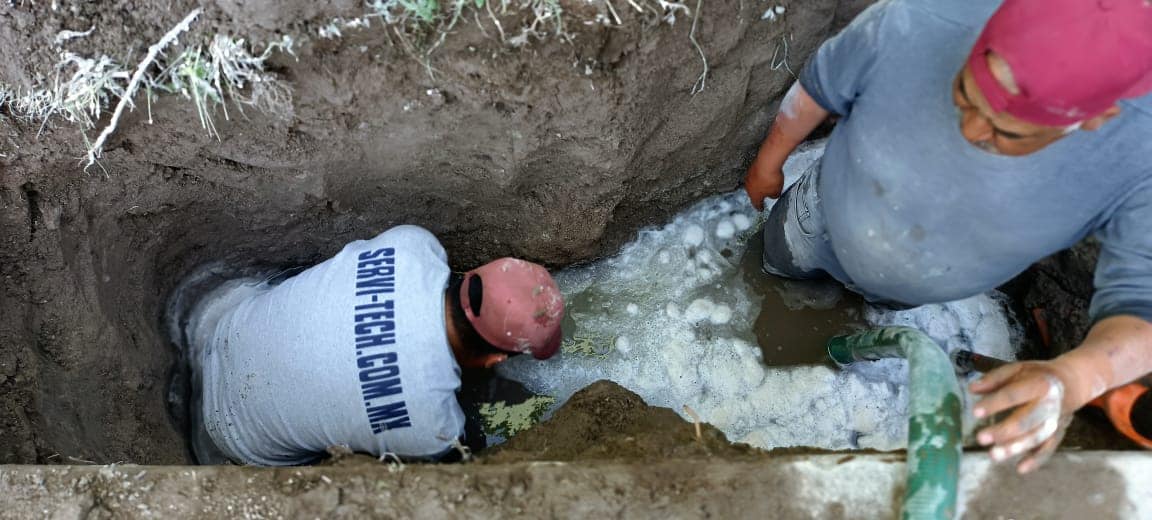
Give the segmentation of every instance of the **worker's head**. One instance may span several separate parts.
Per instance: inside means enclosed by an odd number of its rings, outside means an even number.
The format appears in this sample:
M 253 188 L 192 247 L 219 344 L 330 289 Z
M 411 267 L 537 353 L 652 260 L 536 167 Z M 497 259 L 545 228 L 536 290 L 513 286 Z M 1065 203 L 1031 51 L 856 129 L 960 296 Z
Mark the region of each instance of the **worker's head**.
M 461 366 L 472 368 L 489 368 L 511 356 L 530 353 L 535 359 L 547 359 L 558 351 L 561 341 L 561 323 L 564 313 L 564 302 L 558 286 L 546 269 L 537 264 L 513 258 L 502 258 L 457 276 L 450 285 L 446 297 L 451 307 L 449 338 Z
M 1072 132 L 1096 130 L 1120 113 L 1119 100 L 1142 96 L 1152 90 L 1152 0 L 1005 0 L 988 22 L 971 51 L 969 59 L 952 86 L 954 102 L 960 110 L 960 126 L 965 139 L 984 150 L 1005 155 L 1026 155 L 1040 150 Z

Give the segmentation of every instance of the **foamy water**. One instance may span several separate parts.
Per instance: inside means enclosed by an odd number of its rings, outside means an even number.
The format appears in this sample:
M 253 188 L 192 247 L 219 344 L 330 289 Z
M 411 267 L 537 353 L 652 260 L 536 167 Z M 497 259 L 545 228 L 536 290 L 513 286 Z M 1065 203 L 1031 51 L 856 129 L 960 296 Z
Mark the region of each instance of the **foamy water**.
M 521 382 L 534 392 L 557 397 L 557 407 L 576 391 L 597 380 L 609 379 L 635 392 L 652 405 L 671 408 L 687 418 L 684 405 L 726 433 L 729 439 L 764 448 L 806 446 L 833 449 L 857 448 L 894 449 L 902 447 L 906 438 L 906 363 L 901 360 L 886 360 L 841 370 L 820 366 L 772 367 L 765 365 L 752 328 L 762 298 L 748 286 L 740 267 L 746 240 L 758 218 L 741 191 L 700 201 L 661 227 L 642 230 L 619 254 L 587 266 L 560 271 L 555 276 L 566 297 L 573 327 L 565 333 L 594 344 L 601 356 L 564 352 L 545 362 L 516 358 L 500 366 L 501 375 Z M 871 325 L 911 325 L 925 331 L 948 351 L 963 348 L 1010 360 L 1019 345 L 1000 296 L 989 294 L 941 305 L 930 305 L 902 312 L 868 307 L 861 312 Z M 818 146 L 794 155 L 784 169 L 789 184 L 822 154 Z M 797 299 L 812 300 L 812 294 L 800 294 Z M 787 326 L 787 316 L 781 316 L 781 326 Z

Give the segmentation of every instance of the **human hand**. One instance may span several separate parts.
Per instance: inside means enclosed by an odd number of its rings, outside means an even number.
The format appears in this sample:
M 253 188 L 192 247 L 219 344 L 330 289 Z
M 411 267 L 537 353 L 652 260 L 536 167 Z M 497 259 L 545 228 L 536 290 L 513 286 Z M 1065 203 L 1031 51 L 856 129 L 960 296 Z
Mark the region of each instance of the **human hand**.
M 977 439 L 982 446 L 994 445 L 990 452 L 993 461 L 1000 462 L 1024 455 L 1017 465 L 1017 471 L 1022 474 L 1035 470 L 1049 458 L 1062 440 L 1074 411 L 1084 404 L 1077 396 L 1083 394 L 1075 386 L 1078 378 L 1060 361 L 1016 362 L 997 368 L 970 385 L 970 391 L 984 396 L 975 406 L 973 413 L 977 418 L 989 417 L 1009 410 L 1014 410 L 1008 417 L 978 432 Z
M 761 153 L 749 168 L 745 178 L 745 189 L 754 208 L 761 212 L 764 208 L 764 202 L 765 197 L 774 199 L 780 196 L 784 185 L 784 177 L 781 166 L 768 159 L 765 154 Z

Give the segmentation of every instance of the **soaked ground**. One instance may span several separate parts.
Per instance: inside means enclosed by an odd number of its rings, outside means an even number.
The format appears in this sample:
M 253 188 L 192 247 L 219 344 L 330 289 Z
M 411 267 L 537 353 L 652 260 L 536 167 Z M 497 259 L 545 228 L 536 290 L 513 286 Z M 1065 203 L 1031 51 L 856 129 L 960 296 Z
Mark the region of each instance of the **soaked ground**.
M 736 276 L 746 282 L 756 309 L 752 329 L 764 365 L 778 367 L 805 365 L 833 366 L 825 351 L 825 342 L 832 336 L 857 331 L 868 326 L 862 315 L 864 300 L 833 281 L 791 281 L 763 273 L 760 266 L 763 237 L 758 233 L 751 236 L 738 259 L 730 249 L 721 250 L 721 256 L 732 260 L 738 269 Z M 468 444 L 475 451 L 506 442 L 505 437 L 484 430 L 479 407 L 482 403 L 502 402 L 513 405 L 522 403 L 536 395 L 522 384 L 494 372 L 465 372 L 460 397 L 469 425 Z M 614 307 L 609 294 L 594 290 L 587 290 L 569 298 L 568 306 L 570 311 L 565 321 L 566 340 L 570 346 L 581 333 L 572 315 L 599 311 L 608 312 Z M 605 344 L 591 349 L 586 355 L 607 357 L 613 350 L 613 345 Z
M 762 274 L 759 262 L 762 249 L 755 225 L 761 216 L 752 209 L 743 190 L 699 201 L 660 226 L 644 229 L 615 256 L 554 273 L 567 302 L 566 340 L 560 354 L 544 362 L 517 358 L 497 367 L 502 376 L 522 382 L 532 392 L 554 397 L 559 407 L 575 392 L 597 380 L 608 379 L 639 395 L 648 404 L 671 409 L 687 420 L 696 417 L 719 428 L 730 440 L 766 449 L 800 446 L 827 449 L 898 449 L 906 440 L 906 366 L 901 359 L 857 364 L 845 369 L 828 365 L 823 348 L 827 338 L 866 326 L 899 325 L 918 327 L 947 350 L 968 349 L 1011 360 L 1019 343 L 1001 297 L 992 294 L 904 311 L 893 311 L 870 306 L 831 283 L 789 282 Z M 783 168 L 787 182 L 794 182 L 823 152 L 816 146 L 797 151 Z
M 726 247 L 719 251 L 721 257 L 732 264 L 735 271 L 727 274 L 726 279 L 739 280 L 746 286 L 754 318 L 748 339 L 754 339 L 761 352 L 763 364 L 770 366 L 825 365 L 832 363 L 826 354 L 825 344 L 830 337 L 862 330 L 868 326 L 862 315 L 865 303 L 859 295 L 843 289 L 842 285 L 833 280 L 791 280 L 767 274 L 761 268 L 763 233 L 747 233 L 748 238 L 736 251 Z M 616 304 L 612 299 L 616 294 L 591 287 L 569 298 L 568 307 L 570 311 L 564 327 L 570 339 L 578 326 L 572 317 L 591 312 L 610 312 Z M 722 292 L 726 286 L 723 281 L 711 288 Z
M 758 217 L 740 191 L 699 201 L 662 226 L 644 229 L 615 256 L 554 273 L 567 301 L 566 340 L 560 354 L 549 360 L 514 359 L 497 367 L 502 376 L 521 382 L 532 392 L 554 397 L 559 407 L 575 392 L 597 380 L 608 379 L 639 395 L 648 404 L 671 409 L 687 420 L 697 417 L 721 430 L 728 439 L 761 448 L 806 447 L 826 449 L 897 449 L 906 440 L 906 366 L 901 359 L 858 364 L 844 369 L 827 364 L 823 347 L 829 337 L 868 326 L 899 325 L 918 327 L 947 350 L 972 349 L 1000 358 L 1013 358 L 1018 343 L 1001 298 L 992 294 L 900 312 L 872 307 L 830 283 L 789 282 L 762 274 L 758 260 L 762 249 L 754 227 Z M 791 179 L 819 154 L 811 151 L 795 155 L 784 171 Z
M 480 411 L 482 404 L 500 402 L 510 405 L 519 405 L 538 395 L 525 388 L 520 382 L 503 377 L 491 370 L 467 370 L 462 372 L 461 388 L 457 395 L 466 419 L 465 432 L 465 444 L 475 453 L 488 447 L 504 443 L 507 439 L 498 433 L 485 428 L 485 420 Z

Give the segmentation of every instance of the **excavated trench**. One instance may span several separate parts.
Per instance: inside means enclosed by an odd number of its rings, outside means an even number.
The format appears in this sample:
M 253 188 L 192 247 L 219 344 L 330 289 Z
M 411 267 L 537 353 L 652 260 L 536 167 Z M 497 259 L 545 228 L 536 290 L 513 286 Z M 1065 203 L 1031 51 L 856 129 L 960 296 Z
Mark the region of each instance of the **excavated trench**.
M 185 38 L 193 42 L 219 32 L 269 42 L 285 34 L 308 35 L 291 55 L 274 54 L 268 66 L 292 88 L 293 102 L 288 113 L 216 113 L 217 138 L 206 135 L 191 103 L 172 94 L 141 103 L 121 120 L 98 167 L 83 169 L 84 142 L 70 124 L 29 122 L 4 112 L 0 186 L 0 464 L 115 463 L 188 464 L 184 440 L 165 409 L 165 391 L 177 354 L 163 331 L 165 302 L 178 282 L 199 266 L 215 262 L 239 268 L 312 264 L 346 244 L 400 223 L 422 224 L 442 238 L 455 269 L 507 254 L 562 267 L 613 252 L 642 226 L 662 222 L 692 201 L 735 188 L 796 69 L 827 35 L 867 1 L 813 0 L 800 3 L 718 0 L 702 7 L 696 35 L 709 67 L 704 91 L 690 92 L 703 67 L 690 37 L 691 18 L 669 26 L 620 9 L 621 25 L 569 23 L 572 40 L 533 42 L 514 50 L 473 22 L 459 24 L 426 63 L 414 59 L 386 28 L 372 26 L 330 40 L 314 36 L 333 18 L 359 16 L 362 4 L 344 0 L 272 2 L 120 0 L 100 6 L 84 3 L 57 10 L 41 2 L 12 5 L 0 15 L 0 81 L 28 89 L 52 77 L 57 53 L 106 54 L 128 64 L 197 4 L 206 12 Z M 575 398 L 567 429 L 635 435 L 638 423 L 668 436 L 632 453 L 642 456 L 746 453 L 724 442 L 696 446 L 691 425 L 601 384 L 590 402 L 613 407 L 609 414 Z M 1046 266 L 1018 283 L 1017 300 L 1053 301 L 1047 291 L 1060 291 L 1054 337 L 1069 342 L 1086 294 L 1075 277 Z M 626 458 L 616 441 L 602 440 L 575 455 Z M 595 5 L 579 2 L 567 5 L 569 15 L 593 18 Z M 60 30 L 82 31 L 97 27 L 89 37 L 53 43 Z M 520 457 L 556 457 L 527 439 Z M 779 4 L 788 8 L 778 21 L 761 20 L 762 12 Z M 510 14 L 502 16 L 507 27 L 523 21 Z

